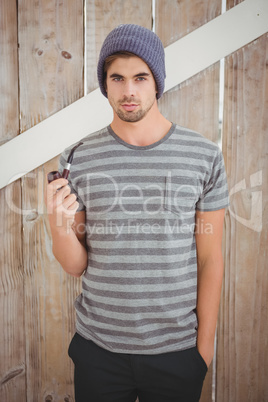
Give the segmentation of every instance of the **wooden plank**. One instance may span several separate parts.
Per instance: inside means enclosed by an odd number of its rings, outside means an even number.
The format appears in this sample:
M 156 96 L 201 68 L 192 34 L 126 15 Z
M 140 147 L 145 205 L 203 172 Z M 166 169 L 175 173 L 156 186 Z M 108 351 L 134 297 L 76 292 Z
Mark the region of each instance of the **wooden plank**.
M 255 41 L 226 58 L 225 81 L 225 95 L 223 137 L 223 149 L 225 157 L 231 200 L 230 212 L 227 219 L 225 257 L 226 267 L 218 333 L 217 388 L 217 402 L 233 402 L 238 401 L 263 402 L 268 400 L 267 376 L 268 368 L 268 349 L 267 344 L 268 322 L 268 282 L 266 250 L 267 246 L 268 198 L 267 180 L 268 162 L 267 158 L 268 148 L 267 134 L 268 120 L 267 110 L 268 102 L 267 70 L 268 52 L 268 36 L 264 35 Z
M 243 2 L 245 0 L 226 0 L 226 10 L 228 10 L 237 5 Z
M 159 101 L 159 107 L 164 116 L 170 120 L 178 124 L 198 131 L 213 141 L 218 142 L 219 136 L 219 63 L 217 63 L 169 91 L 165 93 Z M 170 8 L 170 0 L 156 0 L 156 32 L 160 37 L 164 45 L 167 46 L 177 40 L 216 17 L 221 13 L 221 1 L 204 0 L 200 0 L 196 2 L 191 2 L 184 0 L 177 2 Z M 212 401 L 212 395 L 213 363 L 207 374 L 202 392 L 201 401 L 206 402 Z
M 0 347 L 0 400 L 5 401 L 14 402 L 19 401 L 26 402 L 26 387 L 25 344 L 24 319 L 24 307 L 23 303 L 24 295 L 22 252 L 21 221 L 21 216 L 13 210 L 20 210 L 21 200 L 21 186 L 19 180 L 1 190 L 0 197 L 0 219 L 1 223 L 0 230 L 1 245 L 0 262 L 0 318 L 1 324 Z
M 21 217 L 19 213 L 21 206 L 21 184 L 18 180 L 0 191 L 0 234 L 1 242 L 0 265 L 0 320 L 1 324 L 0 345 L 0 400 L 13 402 L 17 401 L 26 402 L 25 348 L 24 315 L 23 301 L 24 295 L 23 272 L 22 256 Z M 0 143 L 5 143 L 18 134 L 19 128 L 18 94 L 17 45 L 17 15 L 16 0 L 3 0 L 0 4 L 0 52 L 1 56 L 0 71 L 0 86 L 1 90 L 0 105 Z
M 98 87 L 98 83 L 96 70 L 100 49 L 103 42 L 109 32 L 118 25 L 127 23 L 138 24 L 150 29 L 152 28 L 152 0 L 108 0 L 86 0 L 87 18 L 87 34 L 86 32 L 87 43 L 87 94 Z
M 20 67 L 20 105 L 22 124 L 22 132 L 83 96 L 83 64 L 81 59 L 83 52 L 83 1 L 79 0 L 75 2 L 50 1 L 40 1 L 37 6 L 34 0 L 24 0 L 19 2 L 19 21 Z M 71 25 L 74 19 L 78 20 L 79 24 Z
M 0 130 L 0 144 L 4 143 L 11 139 L 19 133 L 19 125 L 18 86 L 18 70 L 17 47 L 17 33 L 16 0 L 2 0 L 0 4 L 0 40 L 1 52 L 0 75 L 0 89 L 1 93 L 0 102 L 0 119 L 1 123 Z
M 24 212 L 23 219 L 23 245 L 25 276 L 25 296 L 24 300 L 27 356 L 27 401 L 62 401 L 69 402 L 74 400 L 73 379 L 73 365 L 67 354 L 68 345 L 75 329 L 73 302 L 80 290 L 80 281 L 65 274 L 52 255 L 50 231 L 43 200 L 47 172 L 57 168 L 57 157 L 53 160 L 28 174 L 23 180 L 22 204 Z M 42 0 L 37 3 L 33 0 L 19 1 L 18 15 L 20 52 L 19 59 L 20 83 L 21 131 L 25 130 L 83 96 L 83 0 L 72 1 L 72 0 L 63 1 Z

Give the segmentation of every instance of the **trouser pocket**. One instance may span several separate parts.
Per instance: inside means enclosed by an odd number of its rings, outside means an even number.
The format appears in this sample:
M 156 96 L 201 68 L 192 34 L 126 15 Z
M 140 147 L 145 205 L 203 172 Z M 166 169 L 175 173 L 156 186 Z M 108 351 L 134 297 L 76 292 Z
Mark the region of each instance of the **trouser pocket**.
M 200 353 L 197 348 L 196 346 L 195 348 L 193 348 L 196 355 L 201 368 L 205 375 L 207 373 L 208 369 L 207 365 L 205 361 Z

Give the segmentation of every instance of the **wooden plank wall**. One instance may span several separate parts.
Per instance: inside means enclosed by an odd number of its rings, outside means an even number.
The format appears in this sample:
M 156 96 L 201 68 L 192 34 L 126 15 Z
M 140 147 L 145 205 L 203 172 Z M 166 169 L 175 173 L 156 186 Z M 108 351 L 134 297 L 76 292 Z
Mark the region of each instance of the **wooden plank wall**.
M 215 393 L 217 402 L 264 402 L 268 400 L 265 372 L 268 373 L 267 338 L 267 268 L 265 271 L 265 246 L 267 242 L 267 227 L 261 232 L 256 230 L 257 223 L 267 223 L 267 136 L 268 120 L 264 112 L 267 108 L 267 36 L 263 37 L 228 57 L 225 64 L 225 92 L 223 138 L 223 147 L 230 189 L 245 179 L 246 188 L 232 195 L 230 213 L 227 213 L 224 247 L 226 268 L 218 328 L 216 359 L 207 376 L 201 402 L 213 402 Z M 75 317 L 73 303 L 80 290 L 80 281 L 65 274 L 52 255 L 50 232 L 43 201 L 46 173 L 57 168 L 58 157 L 0 191 L 1 247 L 0 259 L 0 313 L 2 328 L 0 339 L 0 400 L 4 402 L 74 401 L 72 364 L 67 355 L 67 349 L 74 330 Z M 148 28 L 152 27 L 152 0 L 39 0 L 0 0 L 0 49 L 1 53 L 0 74 L 1 95 L 0 102 L 0 143 L 5 142 L 83 96 L 85 75 L 87 93 L 97 87 L 96 65 L 101 44 L 108 32 L 120 23 L 137 23 Z M 219 81 L 220 67 L 217 63 L 166 93 L 159 103 L 161 111 L 170 120 L 199 131 L 216 143 L 219 139 Z M 221 0 L 155 0 L 155 30 L 166 46 L 219 15 L 221 11 Z M 253 210 L 262 215 L 253 228 L 245 226 L 250 219 Z M 233 7 L 239 1 L 227 0 L 227 9 Z M 84 21 L 86 25 L 86 52 L 84 52 Z M 88 12 L 84 17 L 84 3 Z
M 24 315 L 24 306 L 23 301 L 24 297 L 22 235 L 22 223 L 20 214 L 16 214 L 16 208 L 21 209 L 21 188 L 20 181 L 16 181 L 0 191 L 0 238 L 1 242 L 0 263 L 0 312 L 1 316 L 0 355 L 0 401 L 17 401 L 26 402 L 26 394 L 25 390 L 26 384 L 25 359 L 26 355 L 25 346 Z M 0 144 L 4 143 L 19 134 L 19 83 L 17 49 L 17 19 L 16 0 L 2 0 L 0 7 L 0 52 L 1 56 L 0 69 L 0 86 L 1 90 L 0 103 Z
M 255 41 L 229 56 L 225 60 L 225 87 L 223 133 L 223 152 L 225 157 L 231 200 L 231 206 L 226 218 L 225 267 L 225 274 L 218 329 L 217 377 L 216 392 L 216 402 L 237 401 L 268 401 L 267 375 L 268 371 L 268 350 L 267 346 L 268 326 L 268 281 L 267 256 L 268 232 L 267 228 L 268 216 L 268 189 L 267 185 L 268 159 L 268 142 L 267 138 L 268 120 L 268 44 L 268 35 L 264 35 Z M 227 10 L 241 1 L 227 0 Z
M 26 362 L 27 370 L 27 401 L 73 401 L 72 372 L 72 365 L 66 353 L 70 338 L 74 330 L 74 320 L 73 301 L 79 292 L 79 281 L 63 272 L 52 255 L 49 228 L 43 203 L 44 195 L 45 175 L 47 171 L 56 169 L 57 159 L 39 168 L 22 178 L 22 187 L 23 231 L 25 333 Z M 83 96 L 83 0 L 67 0 L 63 1 L 45 0 L 24 0 L 18 2 L 18 24 L 20 95 L 20 127 L 22 132 Z

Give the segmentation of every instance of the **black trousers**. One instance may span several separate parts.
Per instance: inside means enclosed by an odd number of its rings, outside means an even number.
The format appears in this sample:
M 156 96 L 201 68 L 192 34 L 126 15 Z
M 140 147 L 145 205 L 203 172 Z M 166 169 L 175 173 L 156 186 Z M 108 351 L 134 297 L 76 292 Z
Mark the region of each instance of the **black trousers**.
M 152 355 L 123 354 L 110 352 L 85 339 L 76 333 L 71 341 L 68 353 L 75 365 L 75 402 L 135 402 L 138 396 L 140 402 L 199 402 L 204 379 L 207 371 L 206 363 L 195 347 L 183 351 Z

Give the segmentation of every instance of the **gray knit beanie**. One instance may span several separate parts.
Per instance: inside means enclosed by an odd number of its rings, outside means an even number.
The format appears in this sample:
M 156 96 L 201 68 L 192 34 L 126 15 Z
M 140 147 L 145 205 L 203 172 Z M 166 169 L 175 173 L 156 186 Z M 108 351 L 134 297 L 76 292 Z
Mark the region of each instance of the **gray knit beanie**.
M 161 41 L 157 35 L 148 29 L 138 25 L 130 24 L 120 25 L 110 32 L 104 41 L 101 49 L 97 68 L 97 72 L 100 89 L 103 95 L 107 97 L 106 91 L 104 87 L 104 62 L 107 57 L 119 51 L 128 51 L 138 56 L 148 65 L 154 76 L 157 87 L 157 99 L 162 96 L 164 89 L 164 81 L 166 76 L 165 69 L 165 55 L 163 46 Z

